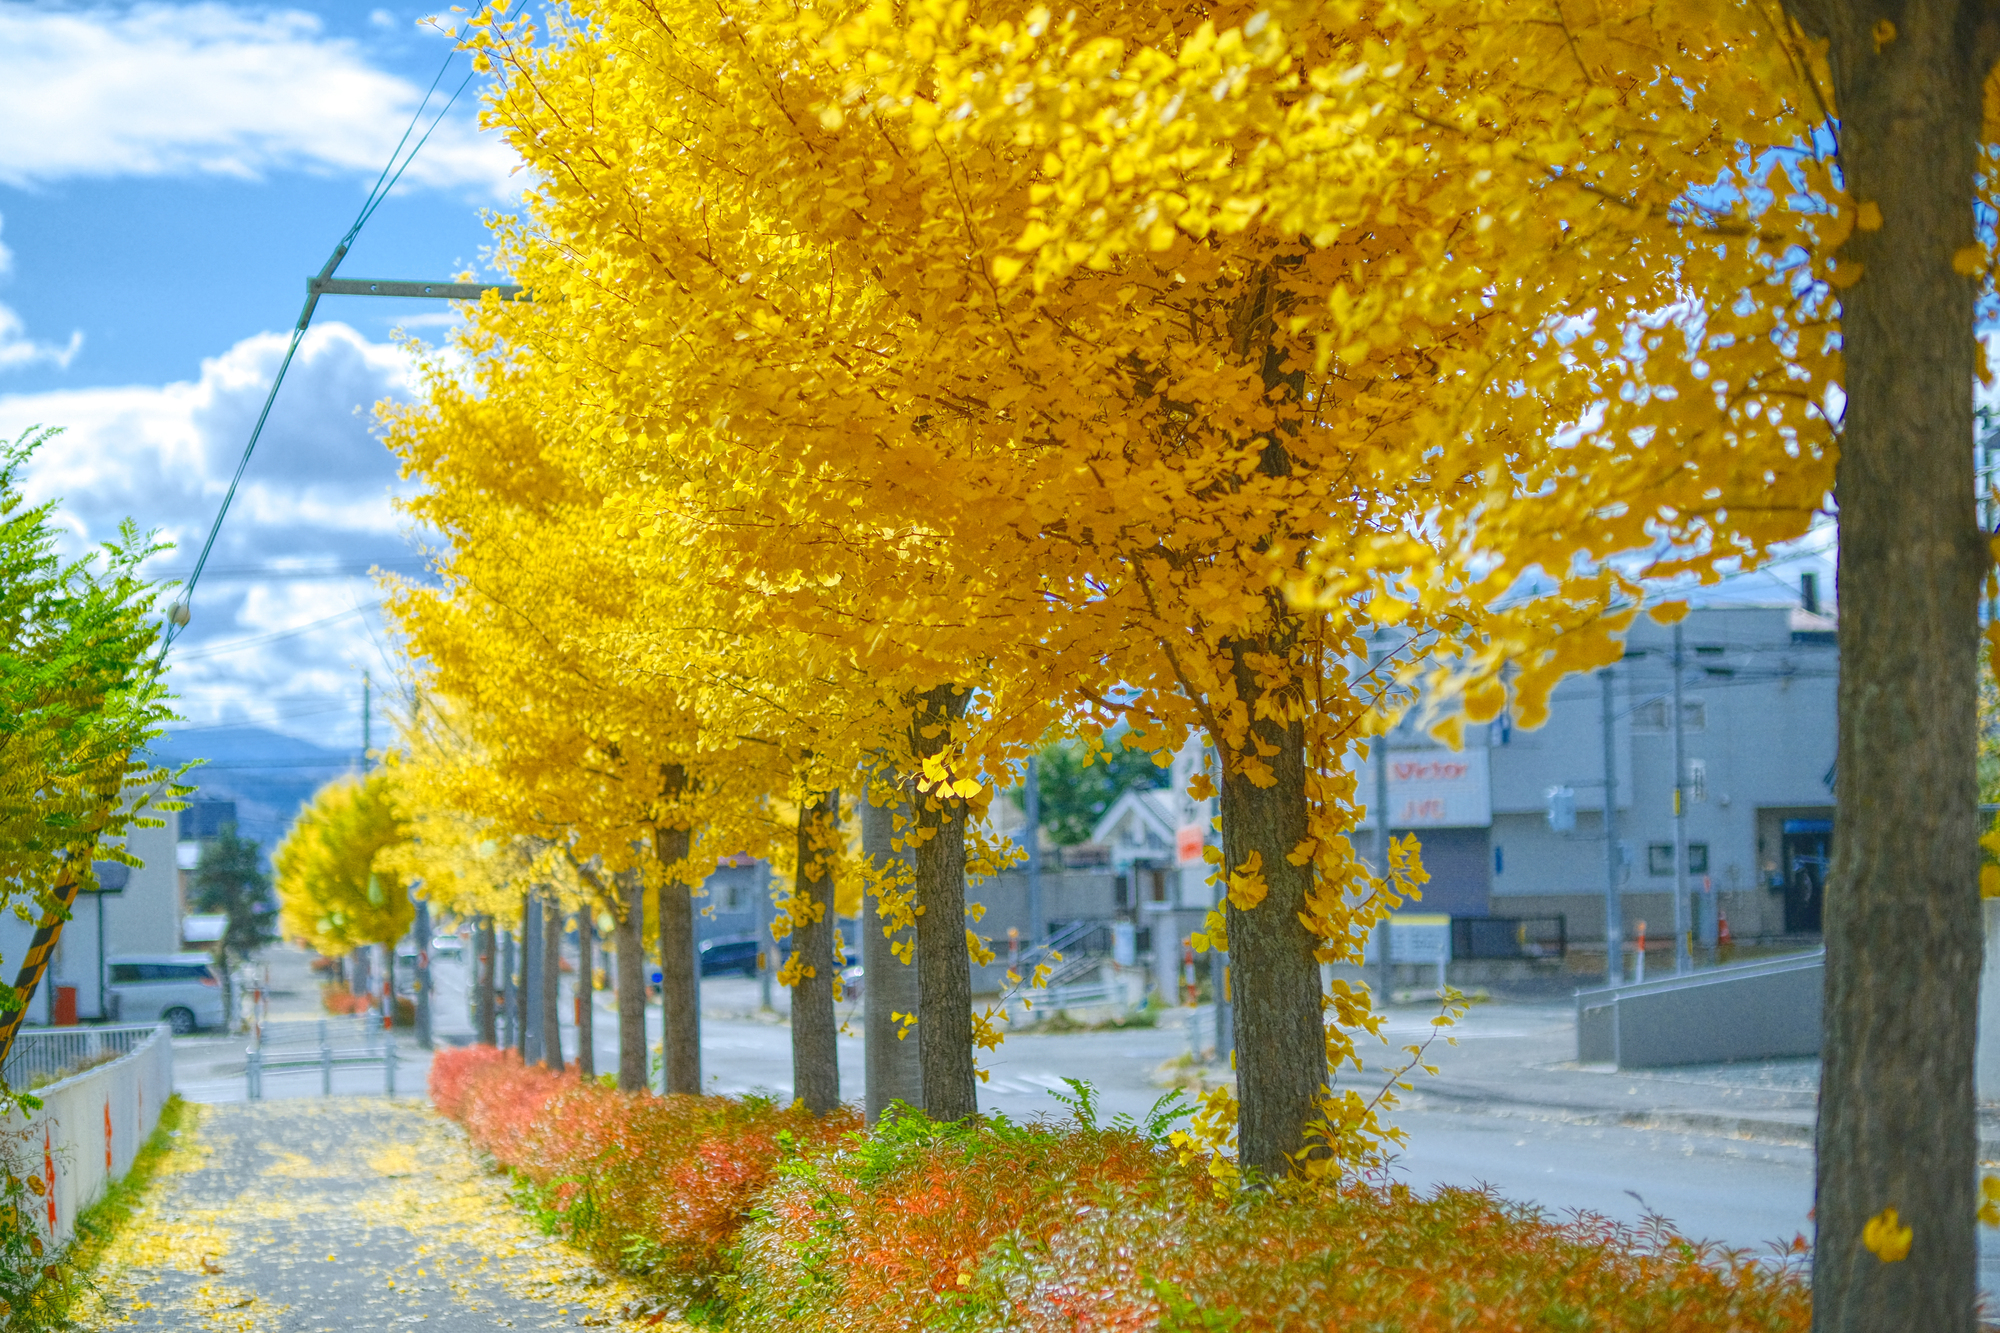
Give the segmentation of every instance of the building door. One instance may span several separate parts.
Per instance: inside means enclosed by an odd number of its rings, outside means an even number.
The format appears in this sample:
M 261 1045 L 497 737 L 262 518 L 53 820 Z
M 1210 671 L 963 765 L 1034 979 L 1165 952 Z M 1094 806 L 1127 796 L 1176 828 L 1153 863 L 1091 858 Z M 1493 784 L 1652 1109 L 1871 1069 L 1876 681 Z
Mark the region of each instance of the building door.
M 1817 934 L 1821 932 L 1826 871 L 1830 854 L 1831 820 L 1788 819 L 1783 822 L 1781 868 L 1783 876 L 1784 930 L 1787 935 Z

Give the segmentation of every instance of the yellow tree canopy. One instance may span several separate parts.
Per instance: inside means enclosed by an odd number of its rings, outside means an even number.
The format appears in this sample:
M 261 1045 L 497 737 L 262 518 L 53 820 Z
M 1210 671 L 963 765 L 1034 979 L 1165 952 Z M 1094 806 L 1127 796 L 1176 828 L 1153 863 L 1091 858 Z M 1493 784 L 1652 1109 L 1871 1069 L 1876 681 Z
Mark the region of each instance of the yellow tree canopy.
M 337 954 L 368 944 L 393 945 L 409 929 L 414 913 L 406 882 L 392 866 L 393 854 L 407 836 L 407 827 L 397 810 L 393 779 L 388 770 L 378 770 L 365 778 L 343 777 L 322 788 L 300 814 L 274 854 L 281 929 L 287 937 L 305 940 L 322 953 Z

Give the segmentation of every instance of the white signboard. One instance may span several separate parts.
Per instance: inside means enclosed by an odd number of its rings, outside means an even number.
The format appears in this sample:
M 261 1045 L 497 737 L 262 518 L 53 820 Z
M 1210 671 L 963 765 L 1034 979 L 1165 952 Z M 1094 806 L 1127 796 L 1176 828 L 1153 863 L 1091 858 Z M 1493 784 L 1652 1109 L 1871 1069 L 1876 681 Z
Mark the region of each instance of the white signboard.
M 1388 800 L 1391 828 L 1488 827 L 1492 821 L 1489 760 L 1486 748 L 1469 746 L 1460 752 L 1438 749 L 1389 751 Z M 1374 756 L 1356 765 L 1357 798 L 1366 808 L 1362 826 L 1373 826 L 1373 802 L 1377 786 Z

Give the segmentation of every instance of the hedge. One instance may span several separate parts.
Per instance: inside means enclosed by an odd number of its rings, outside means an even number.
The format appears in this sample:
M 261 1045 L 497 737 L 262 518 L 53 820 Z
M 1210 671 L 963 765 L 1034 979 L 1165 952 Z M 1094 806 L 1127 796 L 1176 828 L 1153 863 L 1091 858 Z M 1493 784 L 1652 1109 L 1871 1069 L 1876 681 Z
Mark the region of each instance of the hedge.
M 849 1109 L 819 1120 L 764 1098 L 634 1096 L 522 1065 L 512 1053 L 477 1047 L 438 1054 L 430 1076 L 436 1106 L 514 1175 L 547 1225 L 655 1286 L 692 1322 L 760 1333 L 939 1331 L 960 1333 L 1123 1333 L 1140 1330 L 1363 1330 L 1398 1333 L 1456 1330 L 1590 1330 L 1594 1333 L 1809 1329 L 1810 1300 L 1797 1255 L 1757 1257 L 1684 1240 L 1659 1223 L 1635 1229 L 1589 1215 L 1563 1221 L 1484 1192 L 1445 1188 L 1428 1195 L 1370 1182 L 1217 1195 L 1205 1172 L 1179 1164 L 1155 1126 L 1098 1123 L 1085 1100 L 1070 1123 L 941 1125 L 906 1111 L 867 1131 Z

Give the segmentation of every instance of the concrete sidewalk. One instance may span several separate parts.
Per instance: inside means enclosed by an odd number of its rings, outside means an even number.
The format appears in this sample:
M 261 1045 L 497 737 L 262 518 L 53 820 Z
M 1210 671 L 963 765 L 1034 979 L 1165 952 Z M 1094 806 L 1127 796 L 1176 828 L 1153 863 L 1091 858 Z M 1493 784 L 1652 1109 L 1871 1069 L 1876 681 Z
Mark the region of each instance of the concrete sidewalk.
M 660 1327 L 658 1300 L 567 1245 L 544 1236 L 508 1198 L 506 1180 L 484 1168 L 456 1128 L 423 1107 L 375 1098 L 335 1098 L 320 1101 L 211 1107 L 186 1137 L 139 1213 L 106 1253 L 98 1299 L 80 1321 L 84 1328 L 267 1330 L 271 1333 L 379 1333 L 417 1323 L 445 1330 L 589 1326 L 643 1329 Z

